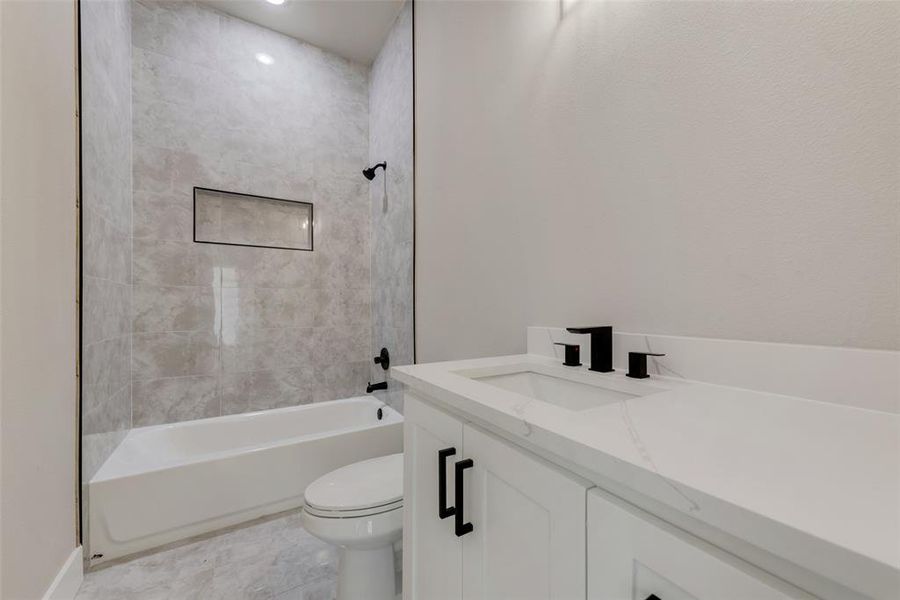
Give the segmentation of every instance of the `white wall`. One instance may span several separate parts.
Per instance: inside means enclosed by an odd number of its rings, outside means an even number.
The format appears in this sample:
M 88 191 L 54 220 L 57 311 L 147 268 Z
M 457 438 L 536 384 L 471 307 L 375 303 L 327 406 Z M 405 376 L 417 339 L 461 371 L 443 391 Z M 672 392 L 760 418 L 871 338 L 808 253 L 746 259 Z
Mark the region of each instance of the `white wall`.
M 76 546 L 76 238 L 75 5 L 68 1 L 3 1 L 0 5 L 0 118 L 2 125 L 0 180 L 0 358 L 0 555 L 0 596 L 6 600 L 41 598 Z
M 524 351 L 526 325 L 611 324 L 624 331 L 891 349 L 900 348 L 900 69 L 900 3 L 787 3 L 591 2 L 445 2 L 424 0 L 416 6 L 416 92 L 417 336 L 420 361 Z

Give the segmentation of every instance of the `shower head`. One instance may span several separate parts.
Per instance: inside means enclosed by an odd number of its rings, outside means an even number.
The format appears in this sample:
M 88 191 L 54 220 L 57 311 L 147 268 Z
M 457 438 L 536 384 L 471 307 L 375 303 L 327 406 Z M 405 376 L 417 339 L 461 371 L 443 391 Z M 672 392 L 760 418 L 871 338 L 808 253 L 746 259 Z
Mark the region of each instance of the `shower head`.
M 386 166 L 387 166 L 386 162 L 381 162 L 372 167 L 363 170 L 362 172 L 365 177 L 370 181 L 374 179 L 376 173 L 376 169 L 380 167 L 386 170 Z

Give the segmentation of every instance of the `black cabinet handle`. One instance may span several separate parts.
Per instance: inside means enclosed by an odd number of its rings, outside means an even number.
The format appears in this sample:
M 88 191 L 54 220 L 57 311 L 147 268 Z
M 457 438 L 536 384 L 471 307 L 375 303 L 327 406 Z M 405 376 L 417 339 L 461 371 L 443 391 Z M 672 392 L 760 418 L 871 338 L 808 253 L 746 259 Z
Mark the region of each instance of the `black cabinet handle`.
M 455 508 L 446 506 L 447 485 L 446 460 L 449 456 L 455 455 L 456 451 L 454 447 L 450 447 L 438 451 L 438 492 L 439 496 L 438 503 L 438 514 L 440 519 L 444 519 L 451 516 L 455 513 Z
M 455 463 L 455 533 L 458 538 L 473 531 L 473 527 L 472 523 L 464 522 L 464 486 L 463 473 L 465 469 L 473 467 L 474 464 L 472 459 L 464 459 Z
M 658 596 L 654 594 L 650 594 L 645 600 L 661 600 Z

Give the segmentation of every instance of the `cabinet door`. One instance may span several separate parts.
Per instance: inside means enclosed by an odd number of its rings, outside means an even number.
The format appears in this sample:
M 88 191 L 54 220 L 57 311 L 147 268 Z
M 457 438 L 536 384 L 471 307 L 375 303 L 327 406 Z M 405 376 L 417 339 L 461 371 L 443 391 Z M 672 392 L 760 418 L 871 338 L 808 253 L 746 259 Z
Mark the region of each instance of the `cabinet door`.
M 456 453 L 445 458 L 447 492 L 444 506 L 453 506 L 453 479 L 454 465 L 462 456 L 462 422 L 426 404 L 407 394 L 404 403 L 404 499 L 403 560 L 403 587 L 405 600 L 458 600 L 462 599 L 461 542 L 453 533 L 453 516 L 441 519 L 439 515 L 439 451 L 452 448 Z
M 662 600 L 783 600 L 808 596 L 792 593 L 789 585 L 774 578 L 728 554 L 655 519 L 635 508 L 627 508 L 617 500 L 598 490 L 593 490 L 588 494 L 587 515 L 588 598 L 592 600 L 645 600 L 652 597 Z
M 465 458 L 471 458 L 474 465 L 463 473 L 465 521 L 473 523 L 473 530 L 462 537 L 463 545 L 463 595 L 466 600 L 568 600 L 585 598 L 585 508 L 587 483 L 567 475 L 528 453 L 466 424 L 464 431 Z

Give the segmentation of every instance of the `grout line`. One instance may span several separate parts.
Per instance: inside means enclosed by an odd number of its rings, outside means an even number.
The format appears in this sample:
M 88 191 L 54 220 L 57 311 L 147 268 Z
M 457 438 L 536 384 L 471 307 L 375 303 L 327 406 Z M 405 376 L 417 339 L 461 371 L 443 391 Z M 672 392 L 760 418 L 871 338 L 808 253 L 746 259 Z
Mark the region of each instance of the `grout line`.
M 223 379 L 225 375 L 225 370 L 222 352 L 223 324 L 224 319 L 223 312 L 223 306 L 222 269 L 216 269 L 219 279 L 219 285 L 214 293 L 218 296 L 216 303 L 217 304 L 216 317 L 218 321 L 217 346 L 216 356 L 218 373 L 215 382 L 215 392 L 218 405 L 218 416 L 225 414 L 223 399 Z
M 89 275 L 85 274 L 83 279 L 90 279 L 104 282 L 109 283 L 120 286 L 128 287 L 132 287 L 132 284 L 103 277 L 99 277 L 94 275 Z
M 118 388 L 113 392 L 106 396 L 106 398 L 110 398 L 120 393 L 133 383 L 130 380 L 125 383 L 119 388 Z M 101 384 L 85 384 L 85 387 L 94 387 Z
M 130 331 L 123 334 L 109 337 L 94 341 L 83 343 L 83 347 L 85 350 L 94 346 L 122 338 L 133 337 L 132 331 L 131 333 Z
M 83 279 L 93 279 L 119 285 L 127 286 L 131 287 L 132 283 L 119 280 L 111 279 L 107 277 L 103 277 L 87 273 L 83 273 Z
M 95 208 L 85 205 L 83 208 L 85 213 L 89 213 L 92 217 L 100 220 L 104 222 L 113 229 L 120 233 L 125 237 L 131 238 L 132 236 L 130 231 L 122 228 L 121 226 L 107 218 Z

